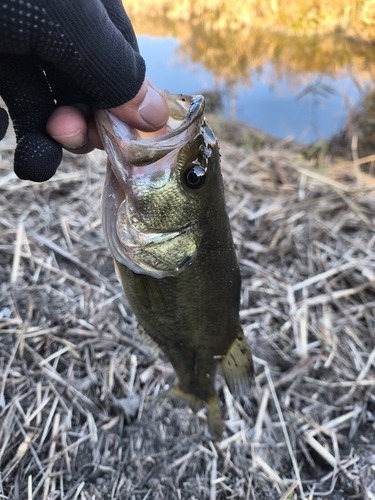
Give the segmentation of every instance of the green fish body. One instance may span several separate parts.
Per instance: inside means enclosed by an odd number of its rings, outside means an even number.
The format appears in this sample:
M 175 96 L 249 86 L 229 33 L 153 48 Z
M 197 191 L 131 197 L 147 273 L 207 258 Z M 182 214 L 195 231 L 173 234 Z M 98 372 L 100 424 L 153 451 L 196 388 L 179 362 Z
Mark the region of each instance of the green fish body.
M 169 130 L 161 136 L 150 139 L 139 138 L 138 133 L 115 119 L 109 112 L 101 111 L 97 113 L 97 120 L 109 159 L 103 197 L 103 227 L 106 240 L 115 260 L 116 270 L 128 300 L 141 326 L 169 359 L 177 375 L 178 383 L 169 391 L 170 395 L 185 400 L 195 412 L 205 403 L 207 409 L 209 430 L 214 438 L 222 435 L 222 422 L 218 398 L 215 388 L 215 376 L 219 363 L 229 388 L 235 395 L 246 394 L 250 387 L 253 371 L 252 359 L 239 320 L 239 313 L 241 281 L 225 201 L 217 141 L 203 116 L 204 100 L 202 96 L 186 97 L 167 94 L 166 98 L 170 108 Z

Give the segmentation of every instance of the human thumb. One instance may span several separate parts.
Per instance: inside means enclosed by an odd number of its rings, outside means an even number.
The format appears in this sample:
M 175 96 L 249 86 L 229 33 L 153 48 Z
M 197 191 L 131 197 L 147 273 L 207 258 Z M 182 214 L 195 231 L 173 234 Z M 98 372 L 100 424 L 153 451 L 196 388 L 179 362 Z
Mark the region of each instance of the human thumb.
M 143 83 L 137 95 L 132 100 L 110 110 L 116 117 L 133 127 L 146 132 L 152 132 L 160 129 L 168 122 L 169 112 L 166 101 L 156 88 L 146 78 Z

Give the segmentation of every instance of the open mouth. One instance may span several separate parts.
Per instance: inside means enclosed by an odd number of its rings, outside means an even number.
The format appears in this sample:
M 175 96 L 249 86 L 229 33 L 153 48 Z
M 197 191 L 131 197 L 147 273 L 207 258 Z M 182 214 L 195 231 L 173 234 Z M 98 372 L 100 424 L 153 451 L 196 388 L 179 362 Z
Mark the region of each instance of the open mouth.
M 156 277 L 175 276 L 188 266 L 196 254 L 197 248 L 190 223 L 176 230 L 170 229 L 164 231 L 154 230 L 143 223 L 132 200 L 132 181 L 141 180 L 150 189 L 159 189 L 167 183 L 180 150 L 184 145 L 195 137 L 203 119 L 204 100 L 200 95 L 192 98 L 186 96 L 165 94 L 170 110 L 170 115 L 166 133 L 156 137 L 145 138 L 143 134 L 120 121 L 108 111 L 97 111 L 97 122 L 109 159 L 103 192 L 102 213 L 104 236 L 114 258 L 135 272 L 146 274 Z
M 132 128 L 120 120 L 107 110 L 95 110 L 98 127 L 102 141 L 116 175 L 125 181 L 130 176 L 134 175 L 133 170 L 142 167 L 149 166 L 163 158 L 169 153 L 183 146 L 194 137 L 200 125 L 200 119 L 203 115 L 204 101 L 203 96 L 193 96 L 175 95 L 165 92 L 165 96 L 170 112 L 170 117 L 164 129 L 165 133 L 151 137 L 145 133 Z

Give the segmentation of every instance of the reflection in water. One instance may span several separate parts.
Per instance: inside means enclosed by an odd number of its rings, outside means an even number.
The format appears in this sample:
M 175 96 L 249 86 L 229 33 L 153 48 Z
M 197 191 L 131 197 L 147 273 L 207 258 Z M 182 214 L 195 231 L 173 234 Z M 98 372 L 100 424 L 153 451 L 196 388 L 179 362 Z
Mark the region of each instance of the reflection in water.
M 245 29 L 232 30 L 227 27 L 213 26 L 211 21 L 199 16 L 192 22 L 186 23 L 173 21 L 164 17 L 154 18 L 141 17 L 137 14 L 131 17 L 138 35 L 149 35 L 140 37 L 141 51 L 147 61 L 149 78 L 158 86 L 176 92 L 198 92 L 216 89 L 223 93 L 224 108 L 228 116 L 239 119 L 279 137 L 293 134 L 297 139 L 312 143 L 321 137 L 328 138 L 344 126 L 349 109 L 366 92 L 371 88 L 375 75 L 375 47 L 367 43 L 355 43 L 339 36 L 311 37 L 294 37 Z
M 166 18 L 178 26 L 182 24 L 194 26 L 199 25 L 212 31 L 240 31 L 241 29 L 271 31 L 291 36 L 312 35 L 326 35 L 334 33 L 340 33 L 352 37 L 370 41 L 374 39 L 375 23 L 375 5 L 374 0 L 274 0 L 160 0 L 136 0 L 132 2 L 123 0 L 132 17 L 139 16 L 146 17 L 150 13 L 154 20 L 161 20 Z

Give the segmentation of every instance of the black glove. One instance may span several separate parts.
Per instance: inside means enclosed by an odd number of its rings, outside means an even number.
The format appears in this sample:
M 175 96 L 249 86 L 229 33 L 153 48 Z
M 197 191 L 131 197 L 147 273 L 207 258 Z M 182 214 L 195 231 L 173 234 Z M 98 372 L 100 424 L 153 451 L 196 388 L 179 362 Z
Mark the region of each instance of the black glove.
M 0 0 L 0 94 L 6 104 L 15 129 L 17 144 L 14 159 L 14 171 L 20 178 L 41 182 L 53 176 L 62 158 L 61 146 L 46 133 L 46 122 L 57 105 L 69 105 L 75 103 L 85 103 L 97 109 L 116 107 L 132 99 L 138 92 L 145 78 L 145 64 L 140 54 L 133 29 L 120 0 Z M 0 140 L 4 136 L 8 123 L 7 113 L 0 108 Z

